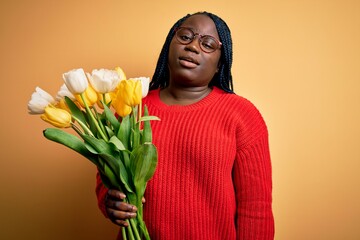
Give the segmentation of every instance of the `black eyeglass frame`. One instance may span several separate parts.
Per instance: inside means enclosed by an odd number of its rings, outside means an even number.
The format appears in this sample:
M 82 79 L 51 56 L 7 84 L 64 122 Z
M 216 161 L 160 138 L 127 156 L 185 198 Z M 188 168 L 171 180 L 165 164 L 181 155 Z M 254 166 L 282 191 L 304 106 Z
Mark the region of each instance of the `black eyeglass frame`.
M 210 35 L 204 35 L 197 33 L 195 33 L 193 29 L 186 27 L 178 27 L 174 29 L 174 35 L 177 41 L 181 44 L 186 45 L 191 43 L 192 42 L 193 42 L 197 35 L 199 36 L 198 41 L 199 39 L 199 45 L 202 51 L 207 53 L 211 53 L 216 51 L 217 49 L 221 49 L 222 43 L 216 38 Z M 205 37 L 209 37 L 213 39 L 214 39 L 218 46 L 212 50 L 210 51 L 207 49 L 205 47 L 205 50 L 202 44 L 201 45 L 202 39 Z M 185 42 L 181 39 L 179 39 L 179 37 L 177 34 L 180 29 L 185 29 L 190 31 L 193 35 L 193 36 L 190 41 L 191 42 Z

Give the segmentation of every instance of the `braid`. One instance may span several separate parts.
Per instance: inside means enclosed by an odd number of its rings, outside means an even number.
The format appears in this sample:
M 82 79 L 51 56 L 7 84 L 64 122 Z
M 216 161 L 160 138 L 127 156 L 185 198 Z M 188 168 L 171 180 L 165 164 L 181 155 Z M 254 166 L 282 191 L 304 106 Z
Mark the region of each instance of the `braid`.
M 150 90 L 160 88 L 164 88 L 168 85 L 169 77 L 168 61 L 169 47 L 172 39 L 174 35 L 174 30 L 178 27 L 188 18 L 193 15 L 198 14 L 202 14 L 206 15 L 211 18 L 214 22 L 220 38 L 221 43 L 222 41 L 221 55 L 219 63 L 219 67 L 218 71 L 214 76 L 209 85 L 218 87 L 229 93 L 233 93 L 233 84 L 231 71 L 232 61 L 232 42 L 230 30 L 227 25 L 222 19 L 215 15 L 211 13 L 205 12 L 200 12 L 190 15 L 190 13 L 179 20 L 173 25 L 168 34 L 160 54 L 152 80 L 150 84 Z

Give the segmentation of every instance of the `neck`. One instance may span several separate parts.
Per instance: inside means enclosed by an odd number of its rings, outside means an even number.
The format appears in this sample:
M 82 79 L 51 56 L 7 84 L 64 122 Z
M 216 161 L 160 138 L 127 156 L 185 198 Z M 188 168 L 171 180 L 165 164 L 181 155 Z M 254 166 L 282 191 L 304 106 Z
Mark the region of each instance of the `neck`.
M 173 88 L 170 86 L 160 91 L 160 97 L 163 102 L 168 105 L 187 105 L 195 103 L 199 101 L 205 97 L 211 92 L 211 88 L 207 86 L 198 87 L 178 88 Z

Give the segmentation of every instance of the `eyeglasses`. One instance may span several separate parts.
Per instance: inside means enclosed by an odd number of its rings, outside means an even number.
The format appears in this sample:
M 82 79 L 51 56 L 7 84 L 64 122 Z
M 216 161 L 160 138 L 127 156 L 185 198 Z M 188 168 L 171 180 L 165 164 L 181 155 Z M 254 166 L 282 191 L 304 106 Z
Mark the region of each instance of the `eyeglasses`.
M 198 33 L 193 33 L 195 32 L 191 29 L 186 27 L 179 27 L 175 29 L 175 35 L 178 42 L 185 45 L 191 43 L 195 38 L 197 34 L 199 37 L 199 43 L 201 50 L 207 53 L 211 53 L 221 48 L 222 44 L 221 42 L 214 37 L 209 35 L 202 35 Z

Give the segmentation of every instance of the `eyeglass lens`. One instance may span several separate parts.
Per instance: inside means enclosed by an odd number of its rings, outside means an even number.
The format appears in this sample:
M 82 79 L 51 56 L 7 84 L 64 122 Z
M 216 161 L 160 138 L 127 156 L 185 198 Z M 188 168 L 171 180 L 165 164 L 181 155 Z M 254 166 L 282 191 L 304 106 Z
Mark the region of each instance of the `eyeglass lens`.
M 200 48 L 205 52 L 209 52 L 207 53 L 213 52 L 217 49 L 219 48 L 219 44 L 214 37 L 207 35 L 202 36 L 198 34 L 195 34 L 191 29 L 181 27 L 183 28 L 179 28 L 176 32 L 176 37 L 181 44 L 188 44 L 192 42 L 195 38 L 196 35 L 199 35 Z

